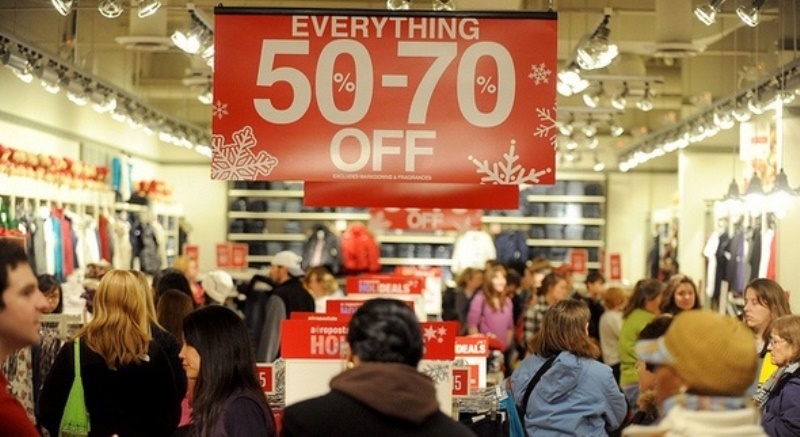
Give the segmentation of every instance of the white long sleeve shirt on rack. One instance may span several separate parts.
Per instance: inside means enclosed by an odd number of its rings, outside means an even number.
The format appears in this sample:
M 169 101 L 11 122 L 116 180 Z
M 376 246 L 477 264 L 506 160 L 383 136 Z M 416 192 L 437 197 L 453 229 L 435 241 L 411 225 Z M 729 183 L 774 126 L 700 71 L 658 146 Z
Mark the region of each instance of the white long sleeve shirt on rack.
M 496 259 L 496 249 L 492 237 L 486 231 L 469 230 L 459 237 L 455 243 L 452 258 L 453 262 L 451 270 L 455 275 L 465 268 L 470 267 L 484 270 L 486 261 Z

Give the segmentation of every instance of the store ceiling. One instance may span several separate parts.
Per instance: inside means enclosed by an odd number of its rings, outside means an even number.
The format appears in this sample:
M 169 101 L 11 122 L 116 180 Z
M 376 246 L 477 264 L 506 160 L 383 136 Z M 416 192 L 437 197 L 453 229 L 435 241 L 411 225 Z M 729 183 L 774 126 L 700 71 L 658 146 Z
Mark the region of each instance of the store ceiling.
M 704 26 L 694 16 L 692 9 L 708 1 L 674 0 L 620 0 L 596 1 L 554 1 L 552 5 L 559 14 L 559 58 L 562 62 L 570 57 L 578 40 L 595 29 L 607 8 L 611 9 L 610 40 L 619 46 L 621 54 L 610 67 L 590 73 L 595 75 L 656 76 L 663 78 L 663 83 L 655 84 L 655 109 L 644 113 L 634 106 L 635 96 L 630 98 L 626 110 L 616 118 L 627 131 L 622 137 L 614 138 L 601 130 L 600 157 L 612 169 L 616 169 L 616 154 L 625 149 L 637 137 L 675 123 L 711 101 L 730 95 L 797 57 L 792 43 L 797 32 L 800 0 L 768 0 L 761 25 L 755 28 L 744 26 L 733 11 L 738 5 L 750 4 L 750 0 L 728 0 L 713 26 Z M 0 32 L 8 33 L 64 60 L 72 61 L 84 70 L 137 96 L 144 101 L 178 119 L 206 128 L 210 127 L 211 107 L 196 100 L 203 87 L 186 79 L 211 76 L 211 69 L 172 46 L 154 51 L 140 50 L 118 43 L 119 37 L 148 36 L 167 43 L 173 31 L 189 29 L 190 17 L 185 0 L 162 0 L 164 6 L 155 16 L 144 19 L 132 18 L 128 7 L 139 0 L 122 0 L 126 12 L 117 19 L 106 19 L 97 12 L 98 0 L 77 0 L 76 13 L 66 17 L 59 15 L 48 0 L 0 0 Z M 385 1 L 362 0 L 344 1 L 195 0 L 193 6 L 212 19 L 214 5 L 257 7 L 336 8 L 385 9 Z M 459 10 L 546 10 L 550 2 L 535 0 L 453 0 Z M 738 139 L 737 135 L 728 133 L 707 140 L 699 145 L 710 150 L 731 151 Z M 674 171 L 678 165 L 674 153 L 648 163 L 636 170 Z M 585 107 L 580 96 L 558 97 L 559 109 Z M 604 83 L 606 93 L 613 95 L 623 87 L 620 80 L 606 79 Z M 588 150 L 577 167 L 591 167 L 592 160 Z M 413 9 L 430 9 L 430 1 L 415 0 Z M 607 97 L 599 106 L 611 109 Z M 565 122 L 570 117 L 562 112 L 558 117 Z

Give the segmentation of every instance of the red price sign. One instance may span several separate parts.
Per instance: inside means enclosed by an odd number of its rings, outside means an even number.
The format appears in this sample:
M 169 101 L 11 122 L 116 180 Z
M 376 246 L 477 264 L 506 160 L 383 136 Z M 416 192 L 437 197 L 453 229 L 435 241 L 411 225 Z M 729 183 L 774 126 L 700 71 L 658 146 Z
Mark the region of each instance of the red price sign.
M 571 249 L 570 262 L 572 269 L 574 273 L 586 274 L 588 270 L 587 265 L 588 253 L 587 249 Z
M 452 370 L 453 377 L 452 394 L 453 397 L 468 397 L 471 386 L 470 386 L 472 366 L 464 366 L 462 367 L 454 367 Z
M 411 182 L 516 185 L 528 183 L 553 183 L 555 174 L 555 75 L 558 69 L 556 13 L 463 13 L 455 14 L 391 11 L 288 10 L 220 7 L 215 8 L 215 53 L 212 179 L 266 179 L 270 180 Z
M 230 268 L 232 263 L 231 255 L 231 247 L 229 243 L 221 243 L 216 245 L 216 262 L 217 268 Z
M 613 281 L 618 281 L 622 279 L 621 255 L 617 253 L 609 254 L 609 279 Z
M 431 209 L 409 208 L 370 208 L 370 216 L 374 219 L 385 225 L 387 229 L 398 229 L 418 231 L 453 230 L 462 231 L 472 229 L 482 229 L 482 222 L 483 210 L 477 209 Z
M 265 394 L 273 394 L 275 390 L 274 389 L 274 370 L 272 364 L 261 363 L 257 363 L 256 367 L 258 379 L 260 384 L 261 388 Z
M 236 269 L 243 269 L 247 268 L 248 262 L 248 245 L 243 243 L 233 243 L 231 246 L 231 263 L 230 267 Z
M 199 246 L 195 245 L 186 245 L 184 248 L 184 254 L 190 258 L 191 259 L 195 260 L 199 260 Z

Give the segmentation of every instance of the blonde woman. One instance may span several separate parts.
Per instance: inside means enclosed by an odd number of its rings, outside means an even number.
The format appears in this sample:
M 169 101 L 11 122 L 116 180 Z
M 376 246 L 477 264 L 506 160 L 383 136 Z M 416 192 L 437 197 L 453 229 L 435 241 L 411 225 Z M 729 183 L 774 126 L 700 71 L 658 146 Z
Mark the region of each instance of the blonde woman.
M 206 299 L 204 291 L 198 280 L 198 274 L 199 272 L 197 260 L 194 259 L 186 255 L 183 255 L 176 258 L 173 263 L 172 267 L 182 272 L 187 279 L 191 288 L 193 300 L 196 306 L 204 305 L 206 303 Z
M 58 435 L 60 422 L 74 375 L 74 341 L 80 340 L 80 361 L 86 406 L 91 418 L 92 435 L 132 435 L 169 436 L 176 430 L 180 416 L 180 404 L 184 394 L 180 391 L 167 354 L 152 337 L 145 295 L 140 289 L 143 282 L 131 271 L 113 270 L 104 276 L 96 290 L 94 318 L 77 333 L 75 338 L 63 346 L 46 380 L 42 391 L 40 415 L 41 423 L 52 435 Z
M 344 296 L 335 278 L 325 266 L 316 266 L 309 269 L 301 280 L 304 286 L 312 295 L 315 301 L 315 311 L 318 313 L 326 313 L 326 300 Z

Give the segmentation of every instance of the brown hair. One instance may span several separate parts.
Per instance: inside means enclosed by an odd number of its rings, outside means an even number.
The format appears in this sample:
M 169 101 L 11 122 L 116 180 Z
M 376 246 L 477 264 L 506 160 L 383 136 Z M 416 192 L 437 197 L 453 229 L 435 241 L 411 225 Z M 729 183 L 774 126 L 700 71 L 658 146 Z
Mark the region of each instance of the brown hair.
M 618 287 L 610 287 L 606 292 L 603 297 L 603 303 L 606 309 L 612 309 L 617 308 L 621 304 L 627 300 L 628 298 L 624 290 Z
M 800 360 L 800 316 L 796 315 L 786 315 L 777 318 L 773 321 L 768 331 L 769 331 L 770 335 L 776 335 L 780 337 L 793 347 L 794 351 L 789 361 L 791 364 Z
M 473 276 L 477 274 L 483 274 L 482 270 L 476 268 L 470 267 L 465 267 L 456 278 L 456 284 L 459 289 L 464 289 Z
M 676 314 L 682 311 L 675 303 L 675 293 L 680 285 L 686 284 L 690 285 L 695 296 L 695 301 L 693 307 L 690 309 L 702 309 L 701 297 L 698 292 L 697 286 L 690 277 L 680 274 L 677 275 L 674 275 L 669 279 L 662 295 L 662 301 L 660 307 L 662 313 Z
M 180 290 L 170 289 L 163 293 L 158 303 L 157 310 L 158 323 L 168 332 L 175 336 L 179 342 L 183 340 L 183 331 L 182 329 L 183 319 L 194 310 L 194 303 L 191 297 L 190 297 Z
M 773 280 L 763 278 L 759 278 L 748 283 L 744 290 L 753 289 L 756 294 L 758 302 L 769 309 L 773 320 L 778 317 L 792 314 L 786 294 L 780 284 Z
M 495 291 L 492 284 L 492 280 L 495 275 L 499 273 L 503 275 L 503 277 L 507 278 L 507 272 L 505 267 L 499 263 L 488 268 L 485 273 L 484 276 L 483 292 L 486 303 L 496 312 L 502 310 L 506 302 L 509 297 L 505 290 Z M 497 307 L 494 304 L 494 299 L 490 298 L 497 293 L 500 299 Z
M 546 295 L 547 291 L 551 288 L 557 285 L 559 281 L 563 281 L 567 282 L 565 278 L 553 272 L 544 276 L 544 277 L 540 286 L 536 292 L 537 296 L 541 296 Z
M 651 301 L 657 298 L 661 295 L 663 288 L 663 284 L 657 280 L 653 279 L 642 279 L 637 282 L 632 295 L 629 300 L 627 305 L 623 312 L 623 317 L 627 317 L 629 315 L 636 309 L 643 309 L 647 302 Z
M 542 357 L 547 358 L 555 355 L 562 351 L 567 351 L 579 357 L 596 358 L 600 356 L 600 349 L 588 335 L 587 328 L 590 318 L 590 313 L 587 305 L 582 300 L 566 299 L 551 306 L 544 315 L 541 328 L 534 336 L 531 342 L 531 350 Z

